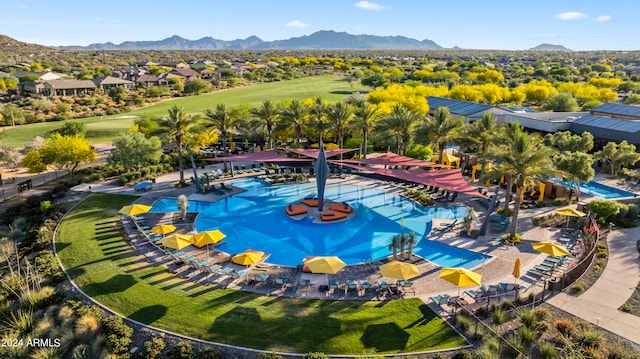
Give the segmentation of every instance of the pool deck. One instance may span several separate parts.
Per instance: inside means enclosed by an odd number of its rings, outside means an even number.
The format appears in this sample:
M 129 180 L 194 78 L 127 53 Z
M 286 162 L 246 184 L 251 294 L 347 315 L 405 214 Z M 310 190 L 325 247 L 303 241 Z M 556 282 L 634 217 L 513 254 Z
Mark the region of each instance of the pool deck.
M 177 262 L 149 243 L 145 236 L 130 219 L 123 217 L 124 226 L 132 242 L 132 255 L 141 260 L 164 266 L 180 277 L 189 279 L 189 285 L 217 285 L 269 295 L 314 298 L 362 300 L 383 300 L 399 297 L 419 297 L 440 315 L 447 318 L 450 308 L 435 305 L 430 297 L 441 294 L 457 295 L 458 288 L 439 278 L 439 266 L 414 256 L 411 261 L 416 264 L 422 274 L 413 280 L 413 288 L 393 297 L 388 291 L 376 290 L 377 282 L 381 277 L 378 267 L 389 259 L 358 265 L 348 266 L 335 275 L 303 273 L 299 268 L 283 267 L 274 265 L 254 267 L 247 276 L 237 279 L 211 274 Z M 522 235 L 523 243 L 515 246 L 498 244 L 490 239 L 501 234 L 482 236 L 475 239 L 462 237 L 459 226 L 446 233 L 430 234 L 428 239 L 492 255 L 493 259 L 473 269 L 482 275 L 482 284 L 515 283 L 515 278 L 511 275 L 515 258 L 521 258 L 521 273 L 544 261 L 546 255 L 533 251 L 530 242 L 553 240 L 559 236 L 559 230 L 533 226 L 531 218 L 552 213 L 557 207 L 545 207 L 520 211 L 517 231 Z M 597 301 L 581 300 L 582 296 L 575 298 L 562 293 L 557 293 L 549 299 L 549 303 L 581 317 L 640 344 L 639 332 L 630 333 L 628 328 L 640 328 L 640 318 L 616 311 L 618 302 L 613 306 Z M 158 178 L 151 191 L 141 193 L 129 188 L 105 185 L 99 183 L 81 184 L 73 189 L 79 192 L 100 192 L 135 195 L 140 196 L 136 203 L 153 204 L 157 199 L 185 194 L 189 199 L 203 201 L 216 201 L 244 190 L 233 187 L 224 193 L 210 194 L 197 194 L 194 187 L 179 189 L 173 187 L 179 178 L 176 172 Z M 606 280 L 600 279 L 584 294 L 600 295 L 602 291 L 620 294 L 620 302 L 629 297 L 634 288 L 640 268 L 640 258 L 617 260 L 617 256 L 631 254 L 636 241 L 620 240 L 627 246 L 617 251 L 615 246 L 611 248 L 611 264 L 606 267 L 605 273 L 631 284 L 622 287 L 609 285 Z M 149 224 L 172 223 L 178 227 L 178 232 L 188 232 L 193 230 L 193 222 L 183 221 L 176 215 L 158 213 L 149 216 Z M 402 191 L 401 187 L 391 183 L 353 176 L 347 180 L 333 179 L 328 181 L 355 181 L 359 184 L 398 193 Z M 640 194 L 640 186 L 618 179 L 610 179 L 605 175 L 599 173 L 593 181 Z M 522 296 L 541 292 L 545 282 L 523 275 L 516 282 L 526 287 L 518 293 Z M 486 209 L 473 198 L 461 195 L 454 204 L 471 205 L 476 211 L 478 218 L 475 228 L 479 228 L 486 215 Z M 230 256 L 211 247 L 209 253 L 210 260 L 238 270 L 246 268 L 229 262 Z M 373 288 L 363 291 L 353 291 L 345 289 L 347 280 L 368 280 Z M 329 279 L 337 280 L 342 284 L 338 291 L 326 292 L 318 290 L 327 284 Z M 639 238 L 640 230 L 636 228 L 622 232 L 615 239 Z M 254 276 L 266 272 L 270 279 L 265 283 L 258 283 L 253 280 Z M 282 276 L 290 278 L 289 285 L 276 285 L 274 279 Z M 188 251 L 201 257 L 206 255 L 206 251 L 189 246 Z M 298 279 L 309 279 L 310 286 L 298 286 Z M 433 228 L 450 220 L 433 219 Z M 596 197 L 585 195 L 581 200 L 588 202 Z M 629 268 L 629 261 L 637 263 L 633 270 Z M 233 179 L 257 175 L 253 174 L 237 176 Z M 220 165 L 207 166 L 208 171 Z M 462 291 L 475 288 L 466 286 Z M 594 311 L 601 315 L 595 319 Z

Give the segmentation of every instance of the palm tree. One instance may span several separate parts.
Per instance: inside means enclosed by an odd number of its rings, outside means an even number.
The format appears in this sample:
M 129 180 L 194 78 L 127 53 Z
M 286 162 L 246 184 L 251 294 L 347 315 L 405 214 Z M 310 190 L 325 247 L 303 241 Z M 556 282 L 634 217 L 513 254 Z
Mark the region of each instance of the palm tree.
M 277 106 L 270 100 L 265 100 L 259 107 L 251 110 L 251 114 L 263 125 L 267 132 L 269 148 L 273 148 L 273 131 L 279 116 L 279 111 Z
M 308 111 L 306 107 L 298 99 L 294 99 L 285 109 L 281 110 L 280 115 L 281 121 L 280 125 L 284 127 L 293 127 L 295 132 L 296 138 L 296 147 L 299 148 L 300 144 L 301 135 L 307 118 Z
M 408 246 L 408 259 L 410 260 L 412 259 L 413 251 L 414 247 L 417 243 L 415 235 L 415 232 L 409 232 L 409 234 L 407 236 L 406 242 Z
M 327 116 L 328 104 L 320 97 L 316 97 L 313 101 L 312 105 L 308 107 L 308 112 L 310 116 L 310 126 L 314 129 L 319 132 L 318 139 L 319 142 L 323 140 L 323 136 L 324 132 L 328 127 L 329 125 L 326 118 Z
M 178 152 L 178 162 L 180 177 L 180 183 L 184 184 L 183 143 L 184 137 L 193 129 L 199 125 L 200 120 L 200 116 L 193 116 L 189 115 L 185 112 L 183 107 L 179 107 L 174 105 L 168 111 L 169 115 L 168 118 L 162 118 L 158 120 L 158 128 L 157 132 L 165 134 L 170 137 L 175 141 Z
M 436 143 L 438 145 L 439 153 L 439 160 L 442 164 L 442 159 L 446 144 L 459 137 L 460 132 L 464 125 L 464 118 L 460 117 L 452 118 L 448 107 L 443 106 L 437 109 L 434 116 L 432 117 L 427 116 L 423 122 L 417 127 L 416 134 L 417 139 L 425 139 L 432 143 Z
M 522 190 L 525 185 L 530 188 L 534 188 L 535 184 L 541 179 L 546 176 L 558 174 L 553 168 L 552 160 L 553 150 L 545 145 L 539 135 L 525 133 L 520 126 L 514 126 L 506 139 L 506 143 L 498 147 L 488 155 L 497 162 L 498 166 L 490 170 L 489 176 L 497 177 L 501 174 L 508 174 L 512 182 L 516 187 L 515 201 L 510 235 L 513 239 L 517 232 L 517 222 L 519 211 Z
M 492 113 L 487 113 L 483 114 L 479 120 L 468 126 L 464 134 L 467 140 L 473 143 L 477 146 L 477 156 L 482 160 L 481 173 L 484 173 L 486 166 L 486 157 L 489 149 L 496 141 L 496 134 L 498 130 L 498 126 Z
M 354 116 L 352 122 L 352 124 L 362 130 L 363 136 L 363 158 L 367 159 L 366 158 L 367 151 L 368 145 L 368 135 L 369 129 L 373 127 L 373 123 L 378 117 L 379 108 L 366 102 L 367 101 L 361 100 L 363 101 L 357 101 L 354 105 Z
M 402 235 L 394 235 L 391 239 L 390 243 L 389 244 L 388 249 L 392 251 L 393 253 L 393 258 L 396 259 L 397 259 L 397 251 L 399 247 L 400 249 L 400 236 Z
M 352 115 L 352 111 L 350 106 L 346 103 L 342 102 L 338 102 L 328 106 L 326 113 L 328 121 L 332 127 L 336 130 L 338 139 L 338 145 L 341 150 L 343 148 L 344 134 L 347 124 Z M 340 160 L 342 160 L 342 153 L 340 156 Z
M 410 135 L 413 128 L 418 120 L 420 115 L 417 113 L 409 110 L 404 106 L 400 104 L 396 104 L 392 107 L 391 113 L 381 116 L 381 120 L 378 124 L 377 129 L 381 131 L 391 133 L 396 139 L 397 154 L 406 154 L 406 150 L 410 139 Z
M 226 151 L 227 146 L 226 144 L 229 132 L 229 131 L 235 127 L 234 119 L 231 115 L 225 104 L 218 104 L 214 110 L 208 109 L 204 111 L 204 112 L 212 126 L 217 129 L 221 133 L 223 151 Z

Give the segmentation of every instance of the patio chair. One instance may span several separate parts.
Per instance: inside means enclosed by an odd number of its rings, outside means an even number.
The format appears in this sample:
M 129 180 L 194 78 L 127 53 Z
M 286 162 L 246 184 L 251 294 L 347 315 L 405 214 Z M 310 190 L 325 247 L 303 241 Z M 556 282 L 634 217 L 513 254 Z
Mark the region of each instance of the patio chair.
M 345 289 L 345 296 L 347 295 L 349 291 L 353 291 L 357 294 L 355 295 L 359 294 L 359 284 L 357 281 L 353 280 L 348 280 Z
M 415 296 L 415 290 L 413 286 L 413 282 L 405 280 L 399 280 L 398 282 L 398 286 L 402 288 L 403 292 L 407 293 L 407 290 L 410 290 Z
M 327 294 L 328 296 L 331 291 L 331 294 L 334 294 L 339 287 L 339 282 L 336 280 L 330 280 L 329 283 L 329 291 L 327 291 Z
M 362 290 L 362 294 L 365 295 L 367 290 L 371 288 L 371 284 L 370 283 L 368 280 L 361 280 L 359 284 L 360 284 L 360 289 Z
M 216 274 L 220 271 L 222 270 L 222 266 L 218 264 L 215 264 L 209 267 L 206 267 L 206 269 L 210 272 L 214 274 Z
M 448 303 L 450 296 L 447 294 L 440 294 L 442 295 L 437 295 L 433 297 L 430 297 L 430 298 L 433 302 L 439 306 L 441 306 Z
M 281 287 L 279 288 L 284 291 L 286 288 L 288 281 L 288 277 L 279 277 L 275 278 L 275 284 Z
M 254 278 L 254 284 L 266 283 L 269 277 L 270 276 L 266 273 L 260 273 L 262 274 L 255 275 Z

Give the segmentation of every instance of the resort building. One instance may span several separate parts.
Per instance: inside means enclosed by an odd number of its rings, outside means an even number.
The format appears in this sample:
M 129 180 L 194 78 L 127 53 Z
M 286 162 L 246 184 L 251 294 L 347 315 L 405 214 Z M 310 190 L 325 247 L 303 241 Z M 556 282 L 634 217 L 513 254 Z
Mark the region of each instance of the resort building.
M 605 104 L 592 109 L 590 114 L 586 115 L 571 123 L 569 130 L 575 133 L 589 132 L 595 137 L 596 147 L 600 147 L 610 141 L 620 142 L 624 140 L 635 145 L 640 145 L 640 107 L 621 104 Z

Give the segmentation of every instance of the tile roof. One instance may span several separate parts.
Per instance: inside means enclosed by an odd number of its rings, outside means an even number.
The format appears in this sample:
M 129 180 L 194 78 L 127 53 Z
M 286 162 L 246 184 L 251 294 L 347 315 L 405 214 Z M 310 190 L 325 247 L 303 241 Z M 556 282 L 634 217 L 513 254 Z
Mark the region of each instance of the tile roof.
M 53 89 L 81 89 L 92 88 L 90 89 L 96 88 L 96 84 L 91 80 L 68 80 L 62 79 L 60 80 L 51 80 L 45 82 Z
M 631 143 L 638 144 L 640 143 L 640 121 L 632 120 L 624 120 L 607 117 L 591 115 L 587 115 L 577 120 L 570 124 L 570 131 L 576 133 L 589 132 L 596 137 L 597 137 L 619 142 L 626 140 Z
M 494 107 L 490 105 L 477 103 L 466 101 L 452 99 L 433 96 L 426 97 L 429 105 L 429 108 L 434 110 L 440 107 L 448 107 L 451 113 L 451 114 L 458 115 L 467 116 L 489 110 Z

